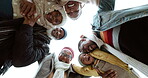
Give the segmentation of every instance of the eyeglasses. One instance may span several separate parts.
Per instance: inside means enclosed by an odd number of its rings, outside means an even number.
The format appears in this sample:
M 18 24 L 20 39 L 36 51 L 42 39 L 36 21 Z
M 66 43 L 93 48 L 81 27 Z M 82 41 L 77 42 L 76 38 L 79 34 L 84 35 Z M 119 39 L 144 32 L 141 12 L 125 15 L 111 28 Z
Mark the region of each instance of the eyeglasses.
M 62 51 L 61 56 L 66 57 L 72 59 L 72 55 L 69 55 L 63 52 Z

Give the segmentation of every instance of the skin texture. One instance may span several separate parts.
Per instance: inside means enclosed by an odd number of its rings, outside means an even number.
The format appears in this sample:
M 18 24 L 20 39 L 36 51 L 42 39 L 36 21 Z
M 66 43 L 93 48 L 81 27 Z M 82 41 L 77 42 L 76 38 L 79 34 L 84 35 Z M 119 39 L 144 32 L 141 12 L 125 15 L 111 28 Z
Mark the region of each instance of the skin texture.
M 64 32 L 62 28 L 57 28 L 53 30 L 52 29 L 51 35 L 55 37 L 56 39 L 60 39 L 64 36 Z
M 61 13 L 57 10 L 55 10 L 45 15 L 45 17 L 48 21 L 54 25 L 57 25 L 61 23 L 63 18 Z
M 72 55 L 71 51 L 67 49 L 63 49 L 59 55 L 59 61 L 61 61 L 69 64 L 72 59 Z
M 98 48 L 96 44 L 92 41 L 86 38 L 82 38 L 84 39 L 81 39 L 78 46 L 79 46 L 79 51 L 82 52 L 88 52 L 86 53 L 91 52 L 97 48 Z
M 93 64 L 94 60 L 94 58 L 88 54 L 81 54 L 79 58 L 82 63 L 86 65 L 88 65 Z
M 26 15 L 23 16 L 25 20 L 24 20 L 23 24 L 27 24 L 33 27 L 35 23 L 40 17 L 40 16 L 39 14 L 36 18 L 34 15 L 28 16 L 24 16 Z
M 67 13 L 70 18 L 76 18 L 79 14 L 80 13 L 79 8 L 81 7 L 81 3 L 76 1 L 70 1 L 65 5 L 65 9 Z
M 20 13 L 23 15 L 30 16 L 35 14 L 36 13 L 36 9 L 35 4 L 26 0 L 21 0 L 20 3 Z

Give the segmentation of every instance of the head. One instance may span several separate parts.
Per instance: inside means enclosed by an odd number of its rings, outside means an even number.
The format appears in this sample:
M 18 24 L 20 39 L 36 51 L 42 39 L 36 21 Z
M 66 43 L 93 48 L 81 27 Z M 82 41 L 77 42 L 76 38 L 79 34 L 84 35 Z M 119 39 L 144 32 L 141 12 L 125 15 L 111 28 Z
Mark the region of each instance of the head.
M 88 65 L 92 65 L 93 64 L 95 60 L 90 54 L 86 53 L 81 53 L 79 56 L 79 63 L 83 66 Z
M 71 1 L 67 2 L 64 6 L 66 12 L 69 17 L 74 20 L 78 19 L 82 12 L 81 8 L 82 10 L 82 6 L 81 2 L 75 1 Z
M 58 58 L 60 59 L 58 60 L 69 64 L 70 62 L 74 57 L 74 51 L 69 47 L 64 47 L 61 51 Z
M 52 39 L 56 40 L 60 40 L 66 38 L 67 34 L 67 32 L 64 28 L 60 27 L 53 27 L 55 28 L 48 29 L 47 32 L 48 37 L 50 37 Z
M 97 44 L 86 37 L 84 36 L 82 37 L 81 38 L 81 39 L 78 44 L 78 48 L 80 52 L 84 52 L 88 53 L 93 51 L 97 48 L 98 48 Z
M 64 11 L 64 9 L 60 9 L 62 10 L 55 10 L 46 14 L 45 13 L 45 18 L 46 18 L 48 22 L 55 26 L 59 26 L 57 25 L 63 26 L 61 25 L 65 24 L 66 19 L 66 15 Z

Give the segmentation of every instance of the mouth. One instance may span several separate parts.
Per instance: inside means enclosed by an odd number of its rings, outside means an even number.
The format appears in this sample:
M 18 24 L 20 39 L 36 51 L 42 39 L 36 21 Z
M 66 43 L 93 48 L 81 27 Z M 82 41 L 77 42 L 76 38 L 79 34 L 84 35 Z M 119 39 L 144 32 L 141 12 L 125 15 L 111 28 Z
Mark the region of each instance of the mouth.
M 52 16 L 50 14 L 46 14 L 45 16 L 48 21 L 51 22 L 52 20 Z
M 68 7 L 73 7 L 75 5 L 73 4 L 69 4 Z

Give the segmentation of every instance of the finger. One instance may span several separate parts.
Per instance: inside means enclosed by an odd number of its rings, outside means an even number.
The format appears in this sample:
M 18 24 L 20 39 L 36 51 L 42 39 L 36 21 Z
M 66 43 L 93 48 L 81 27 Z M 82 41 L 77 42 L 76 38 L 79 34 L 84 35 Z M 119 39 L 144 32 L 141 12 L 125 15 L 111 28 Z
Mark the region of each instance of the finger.
M 22 8 L 21 7 L 21 11 L 22 15 L 25 15 L 24 12 L 28 5 L 29 4 L 24 4 Z
M 28 20 L 28 17 L 27 16 L 23 16 L 25 20 Z
M 105 72 L 102 76 L 103 77 L 107 77 L 111 72 L 112 74 L 113 70 L 109 70 Z
M 39 15 L 35 18 L 35 22 L 42 16 L 40 15 Z
M 31 9 L 28 14 L 28 16 L 33 15 L 34 14 L 36 10 L 35 6 L 33 6 L 29 9 Z
M 20 3 L 20 12 L 22 15 L 22 9 L 24 5 L 24 3 Z
M 114 71 L 110 73 L 109 73 L 107 77 L 112 77 L 117 74 L 116 73 L 115 71 Z
M 28 15 L 29 11 L 30 13 L 31 7 L 28 5 L 24 11 L 24 14 L 27 15 Z

